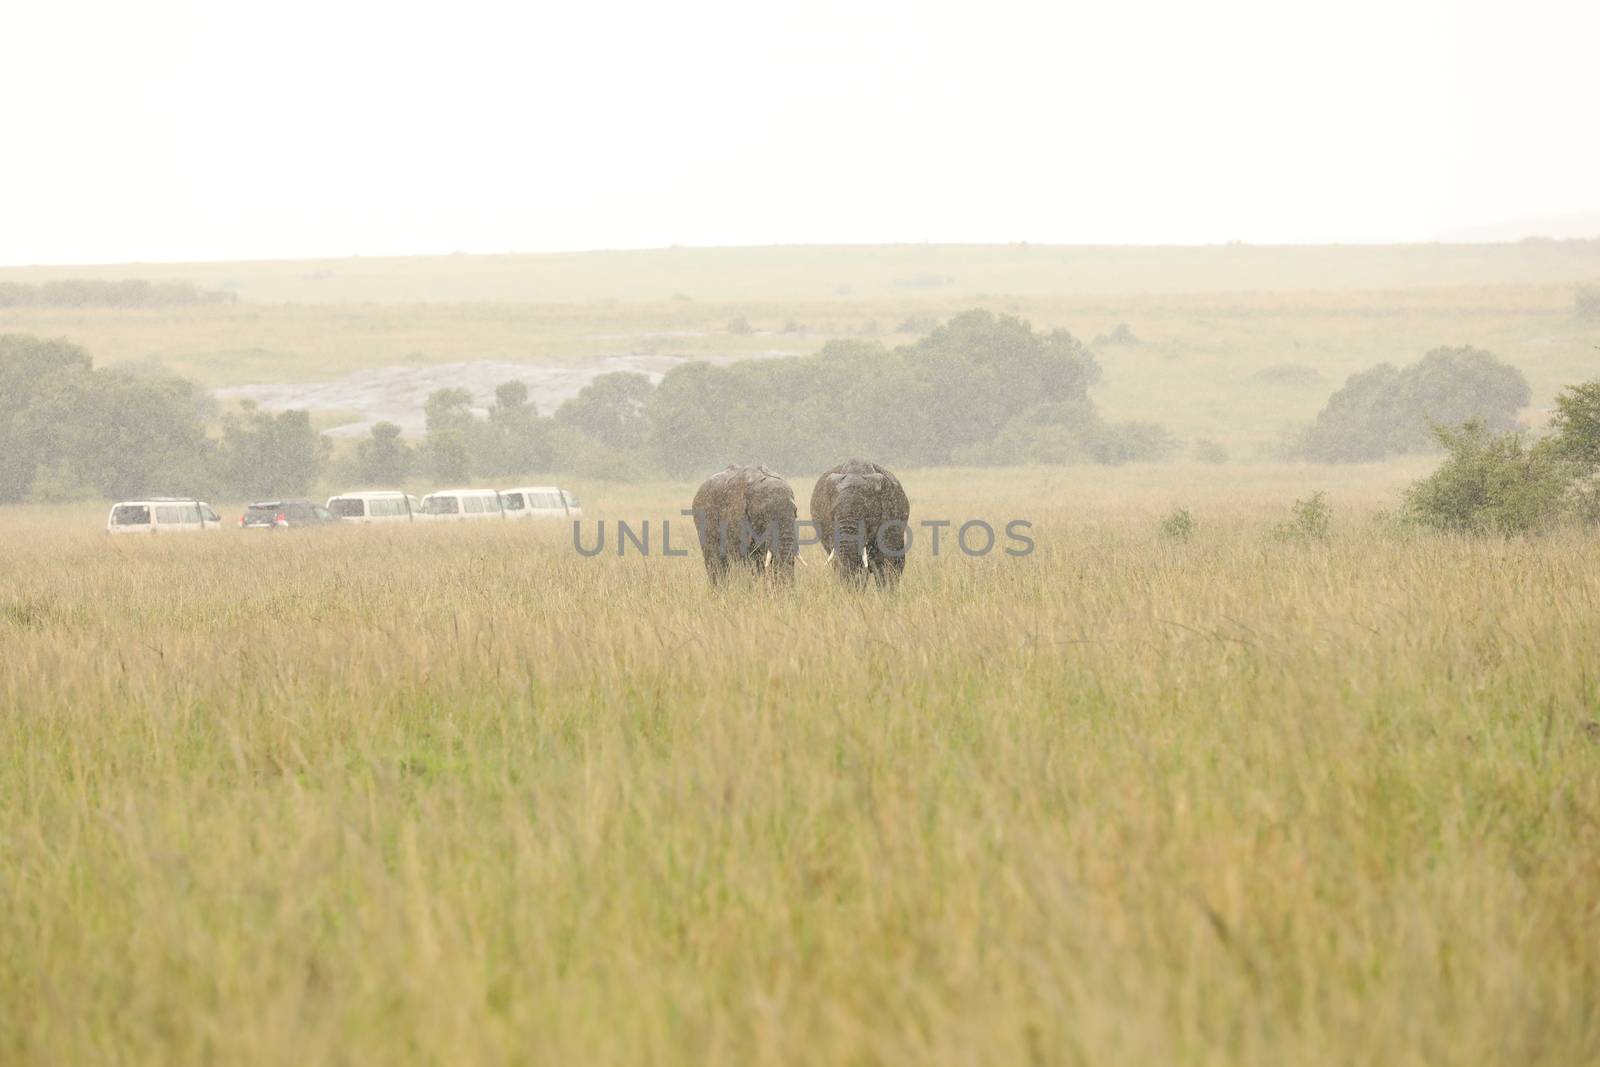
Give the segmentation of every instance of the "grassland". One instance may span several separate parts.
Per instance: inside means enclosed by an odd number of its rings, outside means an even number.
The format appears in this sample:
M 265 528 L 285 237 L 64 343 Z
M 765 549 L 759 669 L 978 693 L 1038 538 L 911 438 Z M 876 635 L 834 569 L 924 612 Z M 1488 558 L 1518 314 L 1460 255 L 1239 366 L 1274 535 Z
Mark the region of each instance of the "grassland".
M 695 559 L 578 558 L 563 531 L 515 527 L 336 529 L 324 535 L 106 539 L 98 510 L 12 509 L 0 520 L 0 1062 L 888 1063 L 1367 1064 L 1595 1062 L 1600 1054 L 1600 575 L 1593 538 L 1475 542 L 1398 532 L 1381 521 L 1411 468 L 1177 467 L 905 473 L 916 517 L 1032 518 L 1039 548 L 1030 558 L 915 555 L 898 595 L 847 595 L 812 565 L 789 591 L 708 590 Z M 591 518 L 675 517 L 691 487 L 649 484 L 624 491 L 581 485 Z M 1323 487 L 1336 504 L 1327 542 L 1275 539 L 1292 499 Z M 1157 517 L 1183 502 L 1200 522 L 1187 543 L 1158 536 Z
M 1213 438 L 1249 459 L 1313 415 L 1348 375 L 1382 361 L 1408 363 L 1438 344 L 1471 344 L 1488 349 L 1527 373 L 1535 395 L 1526 420 L 1536 426 L 1559 387 L 1595 376 L 1600 327 L 1573 317 L 1573 285 L 1499 286 L 1488 288 L 1286 291 L 1017 297 L 973 294 L 865 299 L 653 302 L 611 306 L 510 304 L 240 305 L 162 310 L 0 310 L 0 331 L 68 337 L 86 346 L 102 365 L 156 365 L 213 386 L 323 380 L 374 367 L 481 359 L 576 365 L 605 354 L 646 351 L 690 358 L 812 352 L 833 337 L 877 339 L 891 345 L 913 339 L 897 328 L 911 316 L 942 319 L 973 306 L 1024 316 L 1040 328 L 1065 328 L 1088 342 L 1125 321 L 1143 344 L 1097 347 L 1105 378 L 1094 397 L 1110 418 L 1160 421 L 1183 439 Z M 1258 380 L 1258 373 L 1286 363 L 1310 372 L 1306 379 L 1285 384 Z M 742 314 L 760 331 L 751 337 L 728 333 L 728 321 Z
M 1286 290 L 1456 288 L 1551 284 L 1600 280 L 1600 241 L 1530 241 L 1509 244 L 1446 244 L 1311 246 L 1142 246 L 944 245 L 940 244 L 683 248 L 581 253 L 375 257 L 277 261 L 0 268 L 0 281 L 35 282 L 71 277 L 191 281 L 209 289 L 227 289 L 249 303 L 395 303 L 632 304 L 671 300 L 818 301 L 969 297 L 980 292 L 1025 297 L 1141 292 L 1186 293 Z

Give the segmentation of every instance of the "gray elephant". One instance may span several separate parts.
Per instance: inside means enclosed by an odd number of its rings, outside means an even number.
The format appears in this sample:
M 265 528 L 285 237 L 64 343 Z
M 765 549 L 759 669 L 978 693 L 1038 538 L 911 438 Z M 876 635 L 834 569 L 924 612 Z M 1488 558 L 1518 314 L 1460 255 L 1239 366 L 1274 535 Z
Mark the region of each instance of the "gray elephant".
M 781 581 L 792 581 L 797 550 L 797 510 L 793 490 L 783 478 L 762 466 L 733 465 L 705 480 L 693 499 L 693 512 L 707 571 L 713 585 L 722 582 L 734 567 L 746 567 Z
M 896 475 L 878 465 L 853 458 L 824 473 L 815 484 L 810 507 L 811 518 L 836 573 L 848 581 L 864 584 L 870 574 L 880 587 L 896 585 L 904 570 L 909 530 L 909 500 Z

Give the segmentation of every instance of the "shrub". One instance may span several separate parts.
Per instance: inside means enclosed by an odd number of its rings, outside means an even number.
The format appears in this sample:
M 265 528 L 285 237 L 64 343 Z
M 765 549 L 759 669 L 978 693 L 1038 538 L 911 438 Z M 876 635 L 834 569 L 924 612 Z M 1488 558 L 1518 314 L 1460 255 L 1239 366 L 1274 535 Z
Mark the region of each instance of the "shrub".
M 1210 464 L 1225 464 L 1230 459 L 1229 454 L 1223 446 L 1211 439 L 1201 439 L 1194 445 L 1194 456 L 1197 461 Z
M 1165 517 L 1160 524 L 1160 531 L 1163 536 L 1173 540 L 1186 541 L 1190 538 L 1196 528 L 1196 523 L 1187 507 L 1178 507 Z
M 729 320 L 727 327 L 727 332 L 734 335 L 747 336 L 756 333 L 746 316 L 738 315 Z
M 1435 431 L 1448 456 L 1435 473 L 1412 486 L 1406 495 L 1405 514 L 1410 520 L 1426 527 L 1462 533 L 1513 535 L 1540 531 L 1557 523 L 1568 510 L 1573 468 L 1548 444 L 1529 446 L 1519 432 L 1496 432 L 1477 420 L 1453 429 L 1441 428 Z
M 922 335 L 930 333 L 938 327 L 938 322 L 933 316 L 925 314 L 912 314 L 901 321 L 896 328 L 896 332 L 901 334 Z
M 1324 492 L 1318 491 L 1308 498 L 1298 499 L 1293 503 L 1291 520 L 1277 525 L 1274 529 L 1275 536 L 1283 540 L 1298 540 L 1302 541 L 1325 540 L 1328 536 L 1331 523 L 1331 509 Z
M 1565 388 L 1555 401 L 1555 412 L 1551 420 L 1551 447 L 1562 457 L 1590 470 L 1600 467 L 1600 378 L 1580 385 Z
M 1523 374 L 1480 349 L 1464 348 L 1437 348 L 1404 369 L 1384 363 L 1350 377 L 1303 435 L 1295 451 L 1300 458 L 1324 462 L 1354 462 L 1374 460 L 1391 455 L 1428 451 L 1437 444 L 1432 425 L 1456 425 L 1477 419 L 1496 432 L 1512 428 L 1517 411 L 1528 403 L 1532 393 Z

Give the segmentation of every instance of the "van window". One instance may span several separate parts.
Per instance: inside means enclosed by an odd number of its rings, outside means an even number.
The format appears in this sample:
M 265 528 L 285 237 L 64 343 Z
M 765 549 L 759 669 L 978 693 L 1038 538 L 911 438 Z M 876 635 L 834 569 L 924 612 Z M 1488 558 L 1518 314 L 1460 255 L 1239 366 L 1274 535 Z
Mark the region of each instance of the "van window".
M 566 501 L 567 506 L 574 508 L 578 508 L 581 506 L 578 498 L 573 494 L 567 491 L 563 491 Z
M 460 510 L 460 501 L 454 496 L 434 496 L 426 499 L 423 506 L 424 513 L 431 515 L 441 515 L 458 514 Z
M 197 524 L 201 522 L 199 506 L 192 505 L 161 505 L 155 509 L 158 524 Z
M 475 497 L 469 497 L 464 499 L 463 503 L 465 512 L 471 514 L 482 514 L 484 511 L 484 502 L 481 498 Z
M 220 516 L 208 505 L 201 505 L 200 509 L 201 513 L 206 521 L 220 522 Z
M 538 506 L 542 509 L 564 510 L 563 506 L 558 495 L 555 493 L 547 492 L 538 494 Z
M 364 503 L 361 499 L 345 498 L 335 498 L 331 503 L 331 510 L 333 514 L 343 518 L 362 518 L 365 514 Z
M 150 507 L 142 505 L 120 505 L 115 508 L 113 514 L 113 525 L 149 525 L 151 521 Z
M 501 495 L 501 499 L 503 510 L 510 511 L 519 511 L 524 509 L 524 501 L 523 494 L 519 493 L 505 493 Z
M 319 505 L 312 505 L 311 509 L 316 519 L 325 522 L 329 522 L 335 520 L 335 515 L 325 508 Z

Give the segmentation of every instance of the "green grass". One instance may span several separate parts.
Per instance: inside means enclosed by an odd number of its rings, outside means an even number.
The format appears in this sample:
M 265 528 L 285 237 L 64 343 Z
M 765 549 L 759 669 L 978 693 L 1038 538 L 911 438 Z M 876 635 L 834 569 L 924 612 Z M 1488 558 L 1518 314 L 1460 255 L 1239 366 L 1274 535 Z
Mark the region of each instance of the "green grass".
M 516 525 L 107 539 L 98 509 L 13 509 L 0 517 L 0 1062 L 740 1063 L 1584 1063 L 1600 1057 L 1600 590 L 1592 537 L 1476 542 L 1401 533 L 1375 521 L 1412 468 L 1179 467 L 903 473 L 916 517 L 1031 517 L 1040 549 L 1027 559 L 914 556 L 897 596 L 847 594 L 812 565 L 789 591 L 709 590 L 696 559 L 577 558 L 564 530 Z M 676 516 L 693 487 L 651 484 L 624 491 L 581 485 L 590 519 Z M 1326 544 L 1275 540 L 1292 500 L 1329 489 L 1334 529 Z M 1158 520 L 1181 503 L 1198 523 L 1188 542 L 1161 537 Z

